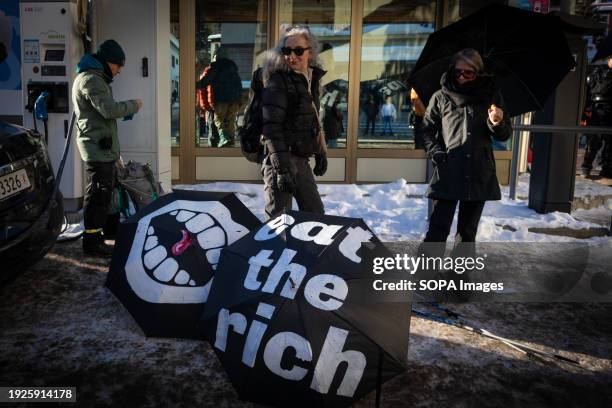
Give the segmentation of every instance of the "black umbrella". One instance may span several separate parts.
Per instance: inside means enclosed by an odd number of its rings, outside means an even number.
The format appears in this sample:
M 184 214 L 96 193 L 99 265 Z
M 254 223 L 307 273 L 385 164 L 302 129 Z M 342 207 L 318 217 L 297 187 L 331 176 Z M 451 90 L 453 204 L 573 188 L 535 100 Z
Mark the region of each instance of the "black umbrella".
M 332 92 L 337 91 L 340 93 L 344 94 L 348 94 L 349 84 L 350 83 L 346 80 L 342 79 L 336 79 L 334 80 L 326 83 L 323 87 L 326 93 L 327 92 Z
M 597 52 L 591 61 L 592 63 L 601 59 L 607 59 L 608 57 L 612 57 L 612 35 L 609 35 L 606 37 L 597 44 Z
M 261 403 L 279 406 L 347 406 L 406 368 L 410 315 L 410 304 L 397 302 L 385 302 L 384 293 L 375 293 L 371 283 L 380 276 L 372 273 L 372 259 L 390 255 L 362 220 L 300 212 L 291 212 L 276 218 L 224 250 L 202 320 L 202 332 L 214 348 L 241 398 Z
M 329 107 L 333 106 L 335 102 L 340 102 L 348 93 L 348 81 L 341 79 L 336 79 L 336 80 L 329 82 L 323 86 L 323 92 L 320 103 L 322 107 Z
M 232 193 L 224 193 L 175 190 L 151 203 L 120 225 L 110 270 L 106 285 L 124 305 L 141 327 L 147 336 L 168 337 L 199 338 L 196 327 L 208 295 L 221 250 L 262 224 Z
M 411 72 L 409 81 L 426 104 L 432 94 L 439 89 L 441 76 L 449 67 L 451 57 L 457 52 L 465 48 L 474 48 L 483 56 L 487 70 L 494 75 L 496 83 L 505 99 L 506 109 L 512 116 L 542 108 L 549 95 L 574 66 L 574 61 L 561 26 L 561 22 L 557 17 L 531 12 L 497 4 L 491 4 L 474 13 L 431 34 L 415 66 Z
M 401 92 L 408 92 L 410 89 L 402 75 L 393 75 L 383 78 L 361 81 L 360 84 L 360 89 L 361 93 L 371 92 L 375 92 L 382 98 L 394 95 Z M 328 93 L 336 92 L 340 94 L 348 94 L 348 81 L 341 79 L 337 79 L 324 85 L 324 89 Z

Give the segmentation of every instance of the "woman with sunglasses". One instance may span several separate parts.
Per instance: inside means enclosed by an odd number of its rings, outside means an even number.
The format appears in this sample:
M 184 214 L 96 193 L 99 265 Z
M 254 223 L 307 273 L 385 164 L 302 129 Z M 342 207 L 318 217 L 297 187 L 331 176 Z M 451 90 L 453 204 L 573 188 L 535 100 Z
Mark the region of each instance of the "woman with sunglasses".
M 433 207 L 425 242 L 446 242 L 454 217 L 456 207 L 459 202 L 457 230 L 455 238 L 455 252 L 461 248 L 457 245 L 463 242 L 474 243 L 484 205 L 486 200 L 499 200 L 501 195 L 496 173 L 491 140 L 506 141 L 511 135 L 512 130 L 508 115 L 503 111 L 504 104 L 500 93 L 495 91 L 492 77 L 484 72 L 484 63 L 479 53 L 473 49 L 464 49 L 453 56 L 449 69 L 441 78 L 441 89 L 431 97 L 423 120 L 423 137 L 427 154 L 434 164 L 434 171 L 427 194 L 433 201 Z M 437 251 L 443 251 L 435 256 L 443 256 L 444 246 L 440 245 Z M 471 254 L 474 244 L 464 246 Z
M 307 27 L 291 27 L 282 35 L 277 46 L 269 51 L 263 65 L 262 76 L 264 87 L 262 94 L 263 136 L 265 157 L 262 166 L 264 185 L 265 211 L 267 218 L 273 218 L 292 207 L 292 198 L 295 198 L 300 210 L 323 214 L 324 209 L 313 175 L 322 176 L 327 170 L 327 150 L 318 115 L 320 104 L 320 80 L 325 72 L 321 68 L 318 57 L 318 41 Z M 315 156 L 314 174 L 309 164 L 309 157 Z

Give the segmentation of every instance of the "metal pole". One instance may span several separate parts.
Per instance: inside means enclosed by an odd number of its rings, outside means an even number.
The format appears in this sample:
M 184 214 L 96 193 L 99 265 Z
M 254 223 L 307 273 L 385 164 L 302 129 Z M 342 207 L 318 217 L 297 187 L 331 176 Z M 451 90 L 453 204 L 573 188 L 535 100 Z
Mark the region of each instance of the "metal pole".
M 510 177 L 509 196 L 510 200 L 516 200 L 517 195 L 516 192 L 518 182 L 519 174 L 519 153 L 521 148 L 522 142 L 522 131 L 515 129 L 514 132 L 513 145 L 511 167 Z
M 561 133 L 573 133 L 596 134 L 608 134 L 612 133 L 612 127 L 592 126 L 585 127 L 583 126 L 569 126 L 547 125 L 533 125 L 513 124 L 513 129 L 529 132 Z

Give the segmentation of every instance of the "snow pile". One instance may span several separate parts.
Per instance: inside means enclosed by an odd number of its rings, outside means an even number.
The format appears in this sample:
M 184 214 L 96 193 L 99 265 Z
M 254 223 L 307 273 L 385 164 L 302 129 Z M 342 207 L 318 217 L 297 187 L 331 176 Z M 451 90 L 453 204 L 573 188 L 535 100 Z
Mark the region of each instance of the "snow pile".
M 327 214 L 349 217 L 363 218 L 381 239 L 387 241 L 410 240 L 421 240 L 428 226 L 427 215 L 428 200 L 424 196 L 427 188 L 427 184 L 408 184 L 403 178 L 392 183 L 359 185 L 339 184 L 320 184 L 319 188 Z M 528 208 L 527 199 L 509 200 L 508 195 L 508 187 L 502 187 L 502 200 L 487 202 L 482 217 L 477 238 L 481 242 L 516 241 L 572 241 L 572 238 L 533 233 L 527 230 L 532 227 L 583 229 L 601 227 L 595 223 L 577 220 L 570 214 L 557 212 L 546 214 L 539 214 Z M 263 184 L 217 182 L 197 185 L 178 185 L 174 188 L 205 191 L 226 191 L 236 193 L 239 198 L 259 219 L 264 220 Z M 612 194 L 612 188 L 604 186 L 580 187 L 575 190 L 582 194 L 599 195 Z M 527 197 L 529 188 L 527 176 L 520 179 L 517 191 L 519 197 Z M 456 218 L 451 232 L 451 237 L 456 229 Z M 610 238 L 592 238 L 592 241 Z M 293 209 L 298 209 L 295 201 Z

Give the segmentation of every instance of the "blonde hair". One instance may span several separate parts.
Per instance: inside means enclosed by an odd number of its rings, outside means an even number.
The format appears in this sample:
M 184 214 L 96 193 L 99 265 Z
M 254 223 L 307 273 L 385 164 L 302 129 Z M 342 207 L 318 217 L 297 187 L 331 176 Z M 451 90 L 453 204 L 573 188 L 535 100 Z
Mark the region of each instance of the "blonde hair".
M 476 72 L 480 72 L 484 71 L 484 63 L 482 58 L 478 51 L 472 48 L 468 48 L 460 51 L 453 55 L 451 62 L 451 66 L 455 66 L 458 61 L 462 61 L 472 67 Z
M 302 36 L 306 41 L 310 48 L 309 66 L 314 66 L 321 67 L 321 62 L 319 58 L 319 54 L 320 48 L 318 40 L 308 27 L 302 26 L 282 26 L 279 41 L 274 47 L 267 51 L 263 62 L 262 77 L 264 85 L 266 85 L 271 74 L 277 71 L 282 70 L 288 71 L 288 67 L 285 62 L 284 57 L 281 53 L 281 49 L 285 46 L 286 41 L 289 37 Z

